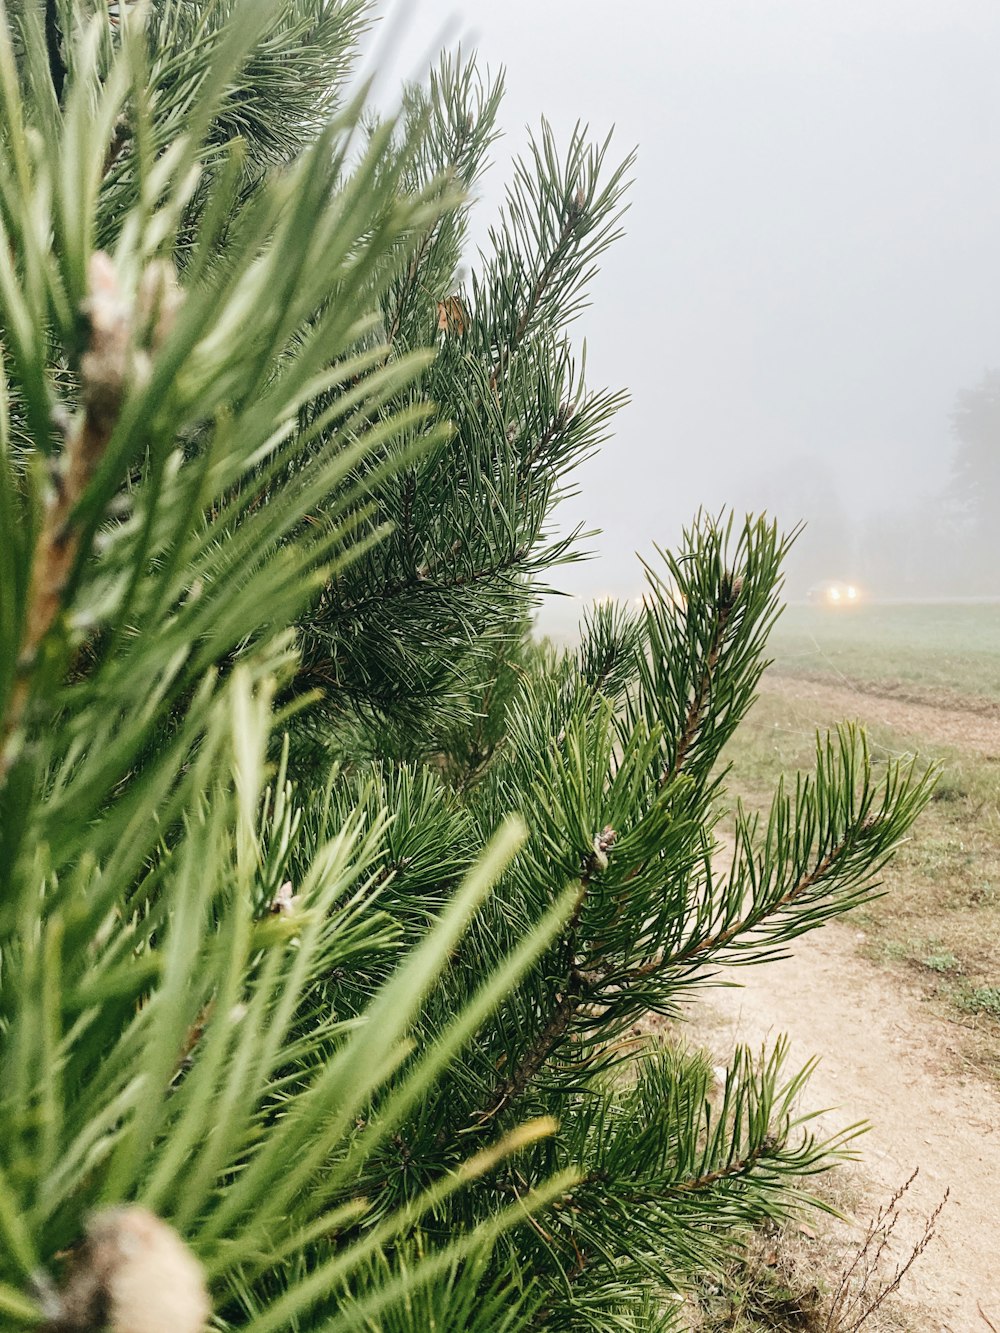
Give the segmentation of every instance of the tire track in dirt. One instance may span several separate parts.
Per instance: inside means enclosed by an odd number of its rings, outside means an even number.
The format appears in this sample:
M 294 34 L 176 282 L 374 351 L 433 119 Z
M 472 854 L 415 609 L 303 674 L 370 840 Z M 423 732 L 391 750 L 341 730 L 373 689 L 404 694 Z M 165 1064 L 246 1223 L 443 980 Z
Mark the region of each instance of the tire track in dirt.
M 886 686 L 857 685 L 850 682 L 836 683 L 780 674 L 771 668 L 761 680 L 761 693 L 781 696 L 814 706 L 818 715 L 858 720 L 868 725 L 881 725 L 934 744 L 973 751 L 986 757 L 1000 761 L 1000 706 L 991 701 L 971 699 L 963 703 L 957 699 L 942 703 L 900 693 Z

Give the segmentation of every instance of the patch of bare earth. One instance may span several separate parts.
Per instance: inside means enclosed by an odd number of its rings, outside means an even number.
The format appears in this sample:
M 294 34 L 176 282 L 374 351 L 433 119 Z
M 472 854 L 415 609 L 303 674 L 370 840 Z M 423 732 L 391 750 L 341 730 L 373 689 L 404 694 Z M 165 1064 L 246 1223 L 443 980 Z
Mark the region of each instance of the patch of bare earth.
M 849 682 L 835 683 L 826 678 L 818 680 L 796 676 L 783 676 L 772 667 L 761 682 L 762 692 L 794 698 L 798 703 L 811 702 L 818 713 L 863 721 L 868 725 L 881 725 L 904 734 L 919 736 L 929 742 L 970 751 L 1000 762 L 1000 706 L 989 700 L 942 697 L 939 691 L 936 698 L 884 684 Z
M 739 1041 L 756 1047 L 782 1033 L 789 1035 L 793 1068 L 821 1056 L 807 1093 L 810 1105 L 831 1108 L 818 1124 L 830 1131 L 863 1119 L 873 1126 L 858 1142 L 861 1159 L 850 1182 L 860 1242 L 864 1223 L 918 1167 L 920 1173 L 905 1198 L 892 1248 L 902 1261 L 921 1237 L 925 1221 L 947 1189 L 951 1192 L 931 1244 L 906 1276 L 902 1296 L 921 1311 L 902 1325 L 925 1333 L 987 1333 L 990 1323 L 1000 1329 L 1000 1096 L 963 1067 L 954 1050 L 954 1027 L 923 1003 L 916 988 L 907 988 L 858 954 L 858 929 L 836 922 L 798 941 L 791 959 L 757 968 L 733 969 L 722 978 L 734 988 L 708 992 L 703 999 L 713 1031 L 706 1038 L 720 1053 Z
M 884 877 L 889 894 L 850 921 L 833 923 L 796 941 L 788 961 L 723 973 L 731 987 L 704 993 L 699 1037 L 725 1060 L 737 1041 L 758 1047 L 783 1033 L 791 1039 L 790 1068 L 821 1060 L 803 1097 L 807 1107 L 829 1107 L 816 1126 L 823 1133 L 865 1120 L 872 1128 L 855 1143 L 860 1160 L 820 1180 L 819 1192 L 854 1221 L 851 1236 L 842 1224 L 809 1220 L 802 1236 L 792 1227 L 766 1257 L 792 1273 L 791 1289 L 804 1291 L 812 1280 L 828 1293 L 864 1238 L 866 1224 L 915 1170 L 920 1173 L 902 1199 L 892 1247 L 896 1262 L 905 1262 L 946 1190 L 951 1191 L 931 1243 L 905 1276 L 901 1290 L 864 1325 L 864 1333 L 985 1333 L 1000 1328 L 1000 1086 L 988 1076 L 995 1024 L 961 1011 L 947 996 L 965 984 L 993 987 L 999 950 L 993 901 L 997 843 L 991 764 L 1000 761 L 1000 707 L 996 701 L 887 683 L 784 675 L 772 666 L 761 683 L 757 731 L 751 718 L 734 774 L 734 786 L 753 802 L 767 797 L 779 772 L 807 763 L 811 729 L 841 718 L 859 720 L 895 754 L 901 743 L 943 763 L 941 790 Z M 827 1328 L 823 1315 L 801 1327 Z

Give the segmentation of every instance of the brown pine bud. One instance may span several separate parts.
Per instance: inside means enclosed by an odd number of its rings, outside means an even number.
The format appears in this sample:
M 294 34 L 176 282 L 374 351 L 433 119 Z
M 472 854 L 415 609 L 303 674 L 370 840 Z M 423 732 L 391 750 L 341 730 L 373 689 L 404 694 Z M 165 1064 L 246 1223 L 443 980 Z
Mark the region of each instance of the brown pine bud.
M 593 840 L 592 849 L 589 860 L 592 871 L 602 872 L 608 868 L 609 862 L 608 853 L 617 839 L 617 832 L 608 824 Z

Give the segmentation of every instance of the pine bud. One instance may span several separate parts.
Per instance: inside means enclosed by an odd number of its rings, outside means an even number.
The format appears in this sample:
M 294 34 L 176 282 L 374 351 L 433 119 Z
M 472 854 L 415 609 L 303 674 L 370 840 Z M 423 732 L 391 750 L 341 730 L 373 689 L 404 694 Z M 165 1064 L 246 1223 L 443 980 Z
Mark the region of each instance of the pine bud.
M 82 306 L 90 326 L 88 348 L 81 360 L 81 376 L 89 415 L 99 427 L 110 433 L 117 416 L 129 367 L 132 320 L 130 304 L 120 289 L 117 272 L 110 256 L 103 252 L 96 252 L 91 256 L 88 269 L 88 295 Z
M 586 210 L 586 196 L 581 186 L 575 192 L 567 207 L 566 214 L 568 225 L 576 225 L 584 218 Z
M 142 275 L 134 300 L 122 289 L 114 263 L 108 254 L 98 251 L 91 256 L 88 271 L 88 295 L 81 307 L 89 323 L 88 347 L 81 360 L 81 376 L 88 413 L 93 423 L 107 435 L 114 428 L 127 382 L 142 384 L 150 377 L 151 354 L 158 350 L 173 328 L 182 298 L 171 263 L 157 259 L 148 264 Z
M 608 824 L 593 840 L 590 862 L 594 871 L 602 872 L 608 868 L 609 858 L 607 854 L 617 839 L 617 832 Z
M 53 1302 L 57 1311 L 45 1328 L 51 1333 L 92 1333 L 99 1328 L 111 1333 L 204 1333 L 211 1312 L 201 1266 L 173 1228 L 142 1207 L 132 1206 L 103 1210 L 89 1220 L 84 1241 L 77 1250 L 68 1277 Z
M 727 570 L 720 581 L 719 594 L 719 606 L 730 610 L 741 596 L 744 586 L 744 580 L 743 576 Z
M 300 902 L 299 896 L 294 894 L 292 881 L 285 881 L 277 891 L 270 905 L 270 912 L 275 915 L 293 916 Z

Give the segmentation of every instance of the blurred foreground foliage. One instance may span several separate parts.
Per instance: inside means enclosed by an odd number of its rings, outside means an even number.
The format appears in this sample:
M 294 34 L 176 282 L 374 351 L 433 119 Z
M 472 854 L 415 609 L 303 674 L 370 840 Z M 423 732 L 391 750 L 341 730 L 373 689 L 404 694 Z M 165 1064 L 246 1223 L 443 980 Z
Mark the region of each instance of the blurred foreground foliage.
M 725 805 L 723 748 L 751 704 L 775 615 L 784 542 L 766 521 L 695 522 L 678 552 L 656 554 L 642 611 L 597 607 L 572 652 L 533 642 L 525 627 L 547 571 L 578 552 L 550 517 L 574 467 L 602 441 L 620 397 L 586 388 L 568 333 L 601 253 L 618 235 L 628 168 L 580 129 L 561 150 L 544 126 L 514 175 L 505 209 L 467 283 L 458 282 L 471 198 L 495 136 L 502 85 L 447 57 L 387 122 L 343 91 L 369 10 L 358 0 L 156 0 L 145 6 L 23 1 L 0 18 L 0 1116 L 0 1310 L 7 1328 L 163 1328 L 125 1313 L 126 1297 L 201 1328 L 203 1308 L 120 1240 L 127 1224 L 184 1239 L 221 1329 L 669 1329 L 690 1276 L 723 1261 L 735 1228 L 794 1207 L 802 1178 L 829 1165 L 849 1135 L 818 1142 L 797 1105 L 804 1074 L 784 1071 L 784 1049 L 737 1053 L 721 1087 L 698 1053 L 634 1035 L 646 1013 L 673 1015 L 720 962 L 756 963 L 864 897 L 928 793 L 924 778 L 896 767 L 874 780 L 862 737 L 847 729 L 819 742 L 815 770 L 759 820 L 740 813 L 732 867 L 717 867 L 713 831 Z

